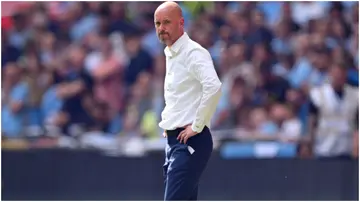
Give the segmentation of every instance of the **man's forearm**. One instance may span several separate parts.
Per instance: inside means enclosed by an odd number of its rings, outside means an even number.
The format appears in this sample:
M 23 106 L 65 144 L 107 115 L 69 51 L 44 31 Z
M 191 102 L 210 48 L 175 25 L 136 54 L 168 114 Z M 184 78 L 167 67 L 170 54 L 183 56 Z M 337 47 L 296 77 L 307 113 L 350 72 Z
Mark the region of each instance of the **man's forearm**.
M 358 158 L 359 154 L 359 134 L 357 129 L 354 133 L 353 149 L 353 157 Z
M 216 107 L 220 99 L 221 95 L 221 82 L 219 81 L 210 85 L 212 86 L 207 86 L 207 90 L 204 90 L 200 103 L 198 110 L 197 109 L 195 118 L 196 117 L 192 125 L 192 130 L 196 132 L 201 132 L 205 126 L 207 122 L 211 119 L 211 116 L 215 113 Z
M 314 146 L 315 140 L 315 132 L 316 120 L 316 116 L 312 115 L 309 116 L 308 127 L 308 136 L 306 138 L 309 142 L 312 148 L 313 144 Z

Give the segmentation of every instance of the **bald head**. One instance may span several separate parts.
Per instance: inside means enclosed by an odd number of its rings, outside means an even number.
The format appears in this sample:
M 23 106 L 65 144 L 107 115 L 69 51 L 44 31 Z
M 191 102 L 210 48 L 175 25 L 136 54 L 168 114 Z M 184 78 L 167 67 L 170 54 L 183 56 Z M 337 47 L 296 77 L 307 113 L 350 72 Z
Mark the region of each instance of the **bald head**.
M 165 2 L 163 3 L 156 9 L 155 14 L 155 16 L 157 12 L 166 11 L 164 12 L 169 12 L 175 15 L 180 18 L 184 16 L 182 16 L 182 11 L 180 6 L 177 3 L 169 1 L 170 2 Z
M 182 15 L 182 11 L 180 7 L 177 3 L 173 2 L 164 2 L 157 8 L 154 14 L 154 17 L 155 27 L 160 41 L 168 46 L 171 46 L 177 39 L 181 37 L 184 32 L 184 20 Z

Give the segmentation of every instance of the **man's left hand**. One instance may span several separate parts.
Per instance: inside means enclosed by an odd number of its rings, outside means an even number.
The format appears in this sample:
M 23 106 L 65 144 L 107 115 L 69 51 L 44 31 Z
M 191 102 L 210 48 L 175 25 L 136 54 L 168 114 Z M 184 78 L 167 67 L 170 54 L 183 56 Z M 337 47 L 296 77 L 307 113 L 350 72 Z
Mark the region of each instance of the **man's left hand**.
M 190 125 L 187 125 L 183 131 L 181 131 L 177 138 L 180 142 L 180 143 L 184 142 L 182 143 L 186 144 L 187 140 L 191 137 L 196 135 L 197 133 L 198 132 L 194 132 L 191 127 L 191 123 Z

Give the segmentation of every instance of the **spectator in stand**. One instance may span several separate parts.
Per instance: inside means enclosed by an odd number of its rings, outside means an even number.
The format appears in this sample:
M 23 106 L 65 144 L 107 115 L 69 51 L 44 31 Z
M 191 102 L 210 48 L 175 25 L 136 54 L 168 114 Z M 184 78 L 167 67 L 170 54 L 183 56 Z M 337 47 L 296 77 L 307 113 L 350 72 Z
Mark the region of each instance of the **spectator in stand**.
M 69 130 L 72 124 L 78 124 L 82 125 L 86 128 L 90 123 L 90 115 L 88 109 L 91 108 L 91 101 L 93 97 L 93 80 L 90 76 L 85 70 L 83 65 L 84 55 L 84 50 L 82 47 L 75 45 L 69 47 L 67 56 L 68 62 L 67 66 L 63 75 L 55 74 L 56 79 L 60 80 L 60 84 L 58 84 L 57 89 L 57 94 L 62 100 L 63 98 L 64 103 L 60 111 L 57 115 L 53 123 L 58 126 L 63 128 L 63 133 L 68 134 L 71 132 Z
M 37 55 L 32 52 L 32 54 L 26 55 L 21 62 L 20 66 L 24 69 L 24 78 L 29 88 L 28 118 L 29 118 L 28 124 L 35 130 L 40 131 L 42 126 L 43 121 L 43 117 L 40 110 L 41 104 L 44 94 L 50 86 L 52 82 L 51 73 L 41 64 L 40 60 Z
M 9 138 L 18 138 L 24 135 L 24 130 L 27 125 L 29 120 L 27 114 L 29 98 L 29 87 L 27 83 L 23 79 L 23 70 L 15 63 L 8 63 L 5 68 L 5 73 L 2 85 L 2 134 Z
M 94 91 L 96 100 L 106 103 L 113 111 L 120 113 L 123 107 L 122 98 L 125 92 L 122 86 L 123 83 L 121 77 L 123 75 L 125 62 L 116 54 L 115 49 L 113 45 L 107 37 L 98 35 L 93 35 L 95 42 L 89 42 L 92 49 L 92 51 L 86 56 L 84 64 L 87 72 L 95 81 Z
M 153 59 L 149 53 L 141 46 L 141 35 L 138 30 L 134 30 L 133 32 L 128 35 L 125 36 L 125 49 L 129 58 L 129 62 L 126 68 L 125 67 L 124 79 L 127 85 L 129 86 L 133 85 L 137 78 L 140 73 L 144 71 L 148 72 L 152 72 L 153 70 Z
M 9 44 L 18 49 L 23 49 L 26 43 L 26 42 L 30 36 L 30 33 L 28 27 L 27 19 L 25 14 L 20 13 L 13 16 L 13 27 L 11 31 L 9 31 L 8 36 Z
M 16 62 L 17 60 L 21 55 L 21 54 L 20 50 L 9 43 L 8 36 L 8 32 L 4 30 L 2 30 L 2 35 L 1 33 L 2 39 L 2 50 L 1 55 L 2 55 L 1 59 L 2 69 L 5 68 L 7 63 L 12 62 Z
M 355 122 L 358 115 L 357 112 L 359 101 L 358 89 L 346 84 L 346 66 L 341 63 L 336 63 L 331 66 L 330 74 L 331 78 L 331 83 L 322 85 L 311 89 L 310 94 L 310 114 L 311 116 L 309 125 L 310 129 L 311 140 L 314 148 L 314 153 L 316 157 L 332 157 L 347 158 L 351 156 L 354 131 Z

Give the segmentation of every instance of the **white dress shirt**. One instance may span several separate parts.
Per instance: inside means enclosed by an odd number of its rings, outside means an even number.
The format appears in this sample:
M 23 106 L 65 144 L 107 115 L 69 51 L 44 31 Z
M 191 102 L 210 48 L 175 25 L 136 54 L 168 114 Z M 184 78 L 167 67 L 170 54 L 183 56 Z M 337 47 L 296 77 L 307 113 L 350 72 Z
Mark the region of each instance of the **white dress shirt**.
M 164 88 L 165 107 L 161 115 L 162 119 L 159 126 L 165 130 L 172 130 L 192 123 L 192 130 L 199 133 L 206 126 L 210 127 L 211 118 L 215 111 L 221 94 L 221 84 L 214 67 L 212 59 L 208 51 L 200 45 L 189 38 L 186 32 L 170 47 L 166 47 L 164 51 L 166 56 L 166 72 Z

